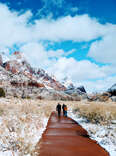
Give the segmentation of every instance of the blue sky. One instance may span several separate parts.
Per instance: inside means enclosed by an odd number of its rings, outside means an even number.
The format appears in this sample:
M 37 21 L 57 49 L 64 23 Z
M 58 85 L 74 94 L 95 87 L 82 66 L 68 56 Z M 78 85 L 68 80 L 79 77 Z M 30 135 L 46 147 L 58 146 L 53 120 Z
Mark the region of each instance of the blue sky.
M 0 0 L 0 23 L 2 23 L 0 26 L 0 52 L 5 51 L 7 55 L 11 54 L 14 50 L 18 50 L 24 53 L 29 61 L 33 66 L 38 67 L 45 69 L 49 74 L 54 74 L 60 82 L 63 78 L 68 77 L 71 81 L 77 85 L 84 85 L 88 91 L 101 91 L 109 88 L 112 84 L 116 83 L 116 68 L 115 70 L 116 62 L 115 60 L 116 56 L 116 38 L 115 40 L 116 32 L 116 18 L 115 14 L 116 10 L 116 1 L 114 0 L 58 0 L 15 0 Z
M 99 19 L 101 23 L 103 23 L 110 22 L 115 24 L 116 22 L 116 18 L 115 14 L 116 8 L 116 1 L 114 0 L 76 0 L 53 0 L 49 1 L 45 0 L 19 0 L 0 0 L 1 3 L 8 4 L 8 6 L 12 9 L 14 9 L 18 11 L 22 11 L 31 10 L 36 17 L 34 18 L 38 18 L 37 15 L 40 10 L 41 14 L 40 16 L 39 14 L 39 18 L 41 18 L 41 16 L 47 16 L 47 14 L 52 12 L 54 14 L 54 18 L 58 18 L 62 16 L 65 16 L 69 14 L 73 16 L 77 15 L 75 14 L 80 14 L 80 15 L 84 14 L 88 14 L 92 17 L 95 17 Z M 71 8 L 76 8 L 73 10 L 71 10 Z

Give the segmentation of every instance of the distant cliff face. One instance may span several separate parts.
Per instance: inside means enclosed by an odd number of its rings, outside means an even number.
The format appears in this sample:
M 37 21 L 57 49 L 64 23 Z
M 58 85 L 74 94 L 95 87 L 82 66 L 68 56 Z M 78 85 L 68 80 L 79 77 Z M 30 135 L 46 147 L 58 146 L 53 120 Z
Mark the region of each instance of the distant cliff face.
M 115 84 L 111 86 L 112 87 L 108 89 L 108 91 L 111 95 L 112 96 L 116 96 L 116 84 Z
M 70 95 L 73 94 L 77 95 L 75 94 L 80 95 L 86 94 L 86 90 L 85 90 L 84 86 L 82 86 L 76 87 L 72 82 L 72 81 L 67 78 L 65 78 L 62 83 L 66 86 L 66 88 L 65 92 Z
M 80 96 L 86 93 L 84 87 L 80 87 L 78 88 L 74 86 L 72 82 L 65 81 L 62 83 L 56 80 L 56 78 L 51 76 L 44 70 L 39 68 L 37 69 L 33 68 L 27 61 L 23 54 L 23 53 L 16 51 L 8 58 L 4 61 L 3 60 L 5 59 L 2 59 L 2 55 L 0 55 L 0 86 L 1 86 L 5 89 L 6 93 L 6 95 L 10 96 L 23 97 L 28 97 L 42 99 L 44 98 L 58 100 L 80 100 Z
M 3 63 L 2 56 L 0 54 L 0 65 L 4 64 Z
M 31 66 L 27 61 L 24 56 L 21 52 L 15 51 L 17 52 L 14 52 L 9 60 L 3 63 L 2 60 L 2 55 L 0 58 L 0 62 L 3 67 L 8 71 L 9 71 L 14 74 L 19 75 L 17 74 L 21 74 L 25 76 L 29 79 L 35 81 L 34 84 L 36 84 L 35 86 L 39 86 L 46 87 L 57 90 L 62 91 L 66 89 L 66 87 L 56 80 L 48 75 L 43 69 L 35 69 L 32 67 Z M 38 82 L 39 85 L 37 85 Z

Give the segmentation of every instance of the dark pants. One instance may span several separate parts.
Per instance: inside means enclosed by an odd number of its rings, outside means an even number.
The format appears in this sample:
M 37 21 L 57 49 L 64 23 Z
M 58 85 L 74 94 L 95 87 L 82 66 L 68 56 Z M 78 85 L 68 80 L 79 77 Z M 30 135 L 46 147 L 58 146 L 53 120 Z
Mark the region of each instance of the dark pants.
M 58 117 L 60 117 L 61 112 L 62 111 L 58 110 Z
M 64 111 L 63 113 L 66 118 L 67 116 L 67 111 Z
M 63 110 L 63 116 L 65 116 L 65 110 Z

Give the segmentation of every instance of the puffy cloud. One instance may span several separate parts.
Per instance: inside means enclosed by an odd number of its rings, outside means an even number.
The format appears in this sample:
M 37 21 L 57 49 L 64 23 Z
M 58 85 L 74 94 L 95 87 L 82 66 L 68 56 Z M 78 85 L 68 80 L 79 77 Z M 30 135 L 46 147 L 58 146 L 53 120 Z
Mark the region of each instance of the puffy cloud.
M 95 39 L 99 37 L 102 37 L 112 32 L 113 35 L 115 27 L 114 25 L 108 24 L 103 25 L 98 22 L 97 19 L 89 17 L 88 15 L 78 15 L 73 17 L 69 16 L 67 16 L 54 20 L 50 18 L 46 19 L 36 19 L 32 25 L 29 21 L 30 18 L 33 17 L 32 12 L 28 11 L 22 14 L 20 12 L 12 11 L 5 5 L 1 4 L 0 5 L 0 22 L 1 20 L 0 29 L 0 43 L 1 45 L 10 46 L 17 43 L 21 43 L 33 41 L 43 40 L 60 41 L 64 40 L 83 41 L 89 41 Z M 110 40 L 111 36 L 108 37 L 110 38 L 105 40 Z
M 76 86 L 84 85 L 86 90 L 87 90 L 88 93 L 95 92 L 100 92 L 107 91 L 112 85 L 116 83 L 116 76 L 107 76 L 109 77 L 105 77 L 105 78 L 94 81 L 81 81 L 75 85 L 78 85 Z
M 46 50 L 41 43 L 29 43 L 23 46 L 22 46 L 20 50 L 26 55 L 26 57 L 31 64 L 36 67 L 40 67 L 44 69 L 49 73 L 53 75 L 55 75 L 58 80 L 62 80 L 65 77 L 70 77 L 71 80 L 78 85 L 82 84 L 85 85 L 85 86 L 89 92 L 91 91 L 95 91 L 99 90 L 100 91 L 106 89 L 106 88 L 111 86 L 115 81 L 114 82 L 114 78 L 112 79 L 111 75 L 116 73 L 116 69 L 114 66 L 110 65 L 108 65 L 100 66 L 87 60 L 84 60 L 78 61 L 73 58 L 66 58 L 66 54 L 67 55 L 71 53 L 76 51 L 75 50 L 69 51 L 67 52 L 61 49 L 55 51 L 51 50 L 47 51 Z
M 42 44 L 40 43 L 35 42 L 31 42 L 31 43 L 24 44 L 24 45 L 20 47 L 20 51 L 22 51 L 25 55 L 27 59 L 34 67 L 38 67 L 38 66 L 42 68 L 47 69 L 51 67 L 49 66 L 53 66 L 59 58 L 61 58 L 65 56 L 67 56 L 73 53 L 74 52 L 76 51 L 73 49 L 70 51 L 64 51 L 63 49 L 59 49 L 55 51 L 56 50 L 52 50 L 46 51 L 46 50 Z
M 84 60 L 78 61 L 73 58 L 66 58 L 69 54 L 75 52 L 75 50 L 69 51 L 67 51 L 67 52 L 61 49 L 55 51 L 51 50 L 47 51 L 46 50 L 43 46 L 43 45 L 39 43 L 33 42 L 34 43 L 29 43 L 22 46 L 20 49 L 26 56 L 26 57 L 31 64 L 36 67 L 40 67 L 46 69 L 50 73 L 56 75 L 56 77 L 60 80 L 67 76 L 69 77 L 70 76 L 72 80 L 76 82 L 82 80 L 92 79 L 108 77 L 106 76 L 116 73 L 116 68 L 115 70 L 114 66 L 105 65 L 101 67 L 87 60 Z
M 27 23 L 29 19 L 32 15 L 30 11 L 28 11 L 24 14 L 20 15 L 18 12 L 14 12 L 10 11 L 6 5 L 0 4 L 0 45 L 3 46 L 12 46 L 14 44 L 22 42 L 28 41 L 28 40 L 30 33 L 27 27 Z
M 113 65 L 106 65 L 101 67 L 87 60 L 78 61 L 73 58 L 66 58 L 72 53 L 76 51 L 74 50 L 65 52 L 63 49 L 56 50 L 56 51 L 52 50 L 46 51 L 44 47 L 40 43 L 41 40 L 58 41 L 72 40 L 73 41 L 89 41 L 100 37 L 102 39 L 97 41 L 93 42 L 90 48 L 88 56 L 89 56 L 100 62 L 116 64 L 115 58 L 116 56 L 115 49 L 116 51 L 116 38 L 115 40 L 116 32 L 116 26 L 111 24 L 101 24 L 94 18 L 92 18 L 87 15 L 78 15 L 73 17 L 67 16 L 54 20 L 50 18 L 44 19 L 37 19 L 31 23 L 29 22 L 32 16 L 33 18 L 32 12 L 28 11 L 22 14 L 16 11 L 11 11 L 6 5 L 0 4 L 0 46 L 1 50 L 6 49 L 15 45 L 19 45 L 20 49 L 26 56 L 29 61 L 34 66 L 40 67 L 48 70 L 49 72 L 54 74 L 60 79 L 70 75 L 71 79 L 75 82 L 80 81 L 87 82 L 87 80 L 96 79 L 102 79 L 107 80 L 106 83 L 110 85 L 109 81 L 114 82 L 114 78 L 107 79 L 111 74 L 115 74 L 116 70 Z M 88 82 L 89 86 L 95 85 L 97 89 L 104 88 L 106 82 L 100 81 L 96 81 L 98 85 L 94 82 Z M 62 5 L 63 0 L 60 4 Z
M 93 39 L 95 39 L 106 34 L 107 33 L 109 28 L 109 24 L 103 25 L 99 23 L 96 19 L 92 18 L 91 18 L 87 15 L 73 16 L 75 17 L 67 16 L 63 17 L 56 20 L 50 19 L 52 18 L 44 19 L 38 19 L 33 22 L 33 24 L 32 24 L 28 21 L 33 17 L 32 12 L 28 11 L 22 14 L 19 12 L 15 11 L 11 11 L 6 5 L 0 4 L 0 22 L 1 20 L 0 29 L 0 45 L 7 46 L 11 46 L 15 44 L 20 44 L 35 41 L 43 40 L 60 41 L 64 40 L 83 41 L 89 41 Z
M 99 66 L 86 60 L 78 61 L 77 61 L 73 58 L 69 58 L 61 57 L 63 58 L 59 58 L 52 66 L 48 68 L 48 70 L 51 74 L 53 72 L 59 80 L 64 79 L 62 78 L 67 77 L 71 76 L 70 77 L 73 81 L 74 82 L 78 82 L 76 81 L 91 79 L 102 78 L 107 76 L 107 68 L 106 71 L 103 71 L 103 67 L 99 67 Z
M 74 49 L 71 50 L 66 52 L 62 49 L 59 49 L 55 51 L 53 50 L 49 50 L 48 55 L 51 59 L 53 57 L 57 59 L 61 57 L 67 56 L 77 51 Z
M 102 40 L 94 42 L 92 44 L 89 51 L 88 56 L 89 56 L 95 59 L 96 61 L 106 63 L 111 63 L 116 64 L 116 58 L 115 60 L 116 56 L 116 26 L 114 26 L 114 28 L 113 26 L 111 30 L 110 28 L 110 32 L 106 35 L 104 36 Z
M 36 23 L 34 28 L 33 31 L 33 32 L 37 32 L 36 35 L 36 37 L 40 37 L 41 39 L 46 40 L 44 39 L 55 41 L 69 40 L 78 41 L 89 41 L 93 39 L 95 39 L 104 35 L 107 33 L 109 26 L 110 25 L 103 25 L 97 22 L 97 20 L 95 19 L 90 18 L 88 15 L 79 15 L 81 16 L 76 16 L 74 17 L 68 16 L 57 19 L 58 20 L 46 19 L 36 20 L 35 23 Z M 35 33 L 34 34 L 35 36 Z
M 42 45 L 37 43 L 31 42 L 32 43 L 28 43 L 24 45 L 20 48 L 20 52 L 21 50 L 25 55 L 27 59 L 32 65 L 32 66 L 36 67 L 40 66 L 42 68 L 44 67 L 45 68 L 47 64 L 48 66 L 49 61 L 48 58 L 47 53 Z

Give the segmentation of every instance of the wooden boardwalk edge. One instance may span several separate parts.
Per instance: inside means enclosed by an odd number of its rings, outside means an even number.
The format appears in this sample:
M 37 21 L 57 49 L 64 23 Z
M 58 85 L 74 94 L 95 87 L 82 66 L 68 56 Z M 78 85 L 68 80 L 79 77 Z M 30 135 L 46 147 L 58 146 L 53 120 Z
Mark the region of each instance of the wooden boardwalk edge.
M 43 133 L 41 138 L 36 147 L 37 147 L 37 151 L 39 152 L 39 156 L 109 156 L 109 153 L 103 148 L 94 140 L 90 139 L 87 131 L 83 128 L 75 121 L 72 119 L 68 117 L 63 117 L 63 114 L 59 119 L 56 112 L 52 112 L 45 130 Z

